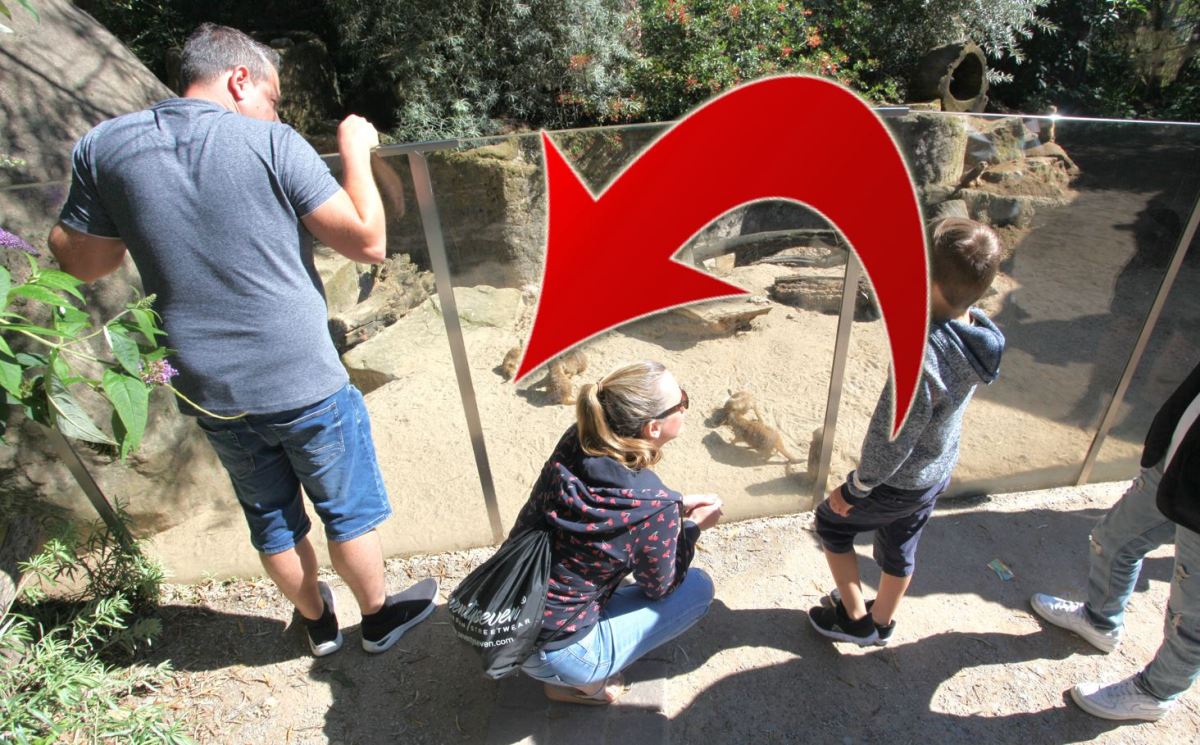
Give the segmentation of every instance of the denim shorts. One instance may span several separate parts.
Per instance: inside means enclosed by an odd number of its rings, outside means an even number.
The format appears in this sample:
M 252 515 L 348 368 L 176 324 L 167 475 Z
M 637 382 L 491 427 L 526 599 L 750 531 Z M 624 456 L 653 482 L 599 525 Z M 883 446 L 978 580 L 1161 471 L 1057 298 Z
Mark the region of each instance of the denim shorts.
M 253 546 L 266 555 L 290 549 L 307 534 L 311 526 L 300 495 L 301 486 L 310 499 L 331 541 L 347 541 L 367 533 L 389 516 L 391 511 L 375 455 L 368 416 L 361 393 L 349 383 L 333 395 L 317 403 L 289 411 L 250 415 L 232 421 L 198 416 L 199 423 L 229 474 L 248 523 Z
M 828 501 L 822 502 L 816 510 L 816 531 L 824 548 L 832 553 L 847 553 L 852 551 L 855 537 L 859 533 L 875 531 L 873 556 L 883 572 L 893 576 L 906 577 L 912 575 L 915 565 L 915 555 L 921 534 L 932 513 L 937 498 L 949 484 L 948 478 L 930 489 L 907 490 L 881 485 L 862 498 L 855 497 L 843 486 L 843 497 L 852 508 L 847 516 L 838 515 L 829 506 Z

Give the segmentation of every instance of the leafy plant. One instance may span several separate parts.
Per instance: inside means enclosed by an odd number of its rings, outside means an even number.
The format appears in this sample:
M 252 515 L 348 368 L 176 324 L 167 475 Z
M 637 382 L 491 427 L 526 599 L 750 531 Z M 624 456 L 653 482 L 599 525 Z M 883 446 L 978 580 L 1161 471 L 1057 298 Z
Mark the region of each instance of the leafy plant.
M 0 741 L 22 743 L 83 742 L 189 743 L 180 721 L 173 721 L 162 705 L 140 705 L 131 697 L 161 685 L 171 675 L 168 664 L 117 666 L 111 660 L 127 657 L 138 648 L 149 644 L 162 631 L 159 620 L 145 615 L 154 607 L 163 575 L 159 565 L 145 557 L 138 546 L 125 547 L 107 527 L 97 523 L 83 540 L 78 532 L 68 528 L 44 545 L 40 553 L 20 566 L 28 581 L 17 605 L 0 623 L 0 714 Z M 118 510 L 123 525 L 128 526 L 128 516 Z
M 491 134 L 513 123 L 558 127 L 590 121 L 611 121 L 635 114 L 626 76 L 633 59 L 625 0 L 527 0 L 505 3 L 470 0 L 449 4 L 435 0 L 325 0 L 339 38 L 332 44 L 347 107 L 370 117 L 402 141 Z
M 640 57 L 635 74 L 636 90 L 645 101 L 646 114 L 653 119 L 670 119 L 680 115 L 715 94 L 754 78 L 786 72 L 818 74 L 857 88 L 846 54 L 826 41 L 809 8 L 795 1 L 747 0 L 732 3 L 727 0 L 641 0 L 640 7 Z
M 175 372 L 166 359 L 167 349 L 157 343 L 165 335 L 152 308 L 153 295 L 130 302 L 122 312 L 96 328 L 90 315 L 80 307 L 84 300 L 78 279 L 64 272 L 40 267 L 32 254 L 33 249 L 13 234 L 0 230 L 0 245 L 23 250 L 28 254 L 29 274 L 27 281 L 13 285 L 10 271 L 0 266 L 0 294 L 7 302 L 0 316 L 0 385 L 8 405 L 22 410 L 27 418 L 59 429 L 64 435 L 114 449 L 122 460 L 140 444 L 148 416 L 150 389 L 161 384 L 181 396 L 168 382 Z M 111 434 L 100 428 L 90 417 L 72 389 L 88 391 L 99 395 L 112 406 Z M 104 360 L 94 355 L 90 342 L 100 336 L 111 357 Z M 39 323 L 34 320 L 35 313 L 49 320 Z

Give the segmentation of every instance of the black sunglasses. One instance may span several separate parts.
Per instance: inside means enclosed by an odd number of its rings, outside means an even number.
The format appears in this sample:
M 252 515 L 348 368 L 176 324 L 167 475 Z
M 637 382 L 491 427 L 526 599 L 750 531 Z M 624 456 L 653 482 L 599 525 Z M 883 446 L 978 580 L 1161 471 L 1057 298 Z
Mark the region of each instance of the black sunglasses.
M 689 400 L 687 392 L 681 388 L 681 399 L 679 403 L 667 409 L 661 413 L 651 418 L 653 420 L 665 419 L 677 411 L 684 411 L 688 409 L 689 405 Z

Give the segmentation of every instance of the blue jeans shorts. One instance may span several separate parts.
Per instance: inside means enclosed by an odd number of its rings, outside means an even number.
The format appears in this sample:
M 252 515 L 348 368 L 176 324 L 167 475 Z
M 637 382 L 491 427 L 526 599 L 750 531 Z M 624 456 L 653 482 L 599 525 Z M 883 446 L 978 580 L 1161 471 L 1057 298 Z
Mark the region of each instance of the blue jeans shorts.
M 286 551 L 307 535 L 311 525 L 299 492 L 302 486 L 324 524 L 329 541 L 347 541 L 367 533 L 389 516 L 391 511 L 375 455 L 368 416 L 361 393 L 349 383 L 333 395 L 317 403 L 289 411 L 250 415 L 232 421 L 198 416 L 198 421 L 228 473 L 248 523 L 253 546 L 265 555 Z
M 844 517 L 832 511 L 827 501 L 821 503 L 816 510 L 816 531 L 824 548 L 832 553 L 847 553 L 852 551 L 855 537 L 859 533 L 875 531 L 873 556 L 883 572 L 896 577 L 910 577 L 915 567 L 915 555 L 921 534 L 932 513 L 937 497 L 947 488 L 948 479 L 929 489 L 907 490 L 881 485 L 862 498 L 853 497 L 843 485 L 843 496 L 853 509 Z

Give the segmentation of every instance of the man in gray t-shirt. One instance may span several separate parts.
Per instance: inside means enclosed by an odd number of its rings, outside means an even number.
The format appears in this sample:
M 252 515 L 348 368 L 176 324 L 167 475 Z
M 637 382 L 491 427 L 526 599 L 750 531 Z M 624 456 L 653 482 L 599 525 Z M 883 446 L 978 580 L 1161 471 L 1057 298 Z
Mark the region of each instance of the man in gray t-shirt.
M 341 187 L 315 151 L 294 130 L 278 122 L 275 110 L 279 97 L 278 54 L 234 29 L 205 23 L 190 36 L 184 50 L 181 73 L 184 96 L 99 124 L 75 145 L 70 195 L 50 238 L 50 248 L 65 270 L 88 282 L 117 270 L 128 251 L 137 266 L 146 291 L 155 294 L 179 376 L 176 387 L 193 404 L 180 407 L 197 418 L 231 478 L 265 568 L 304 619 L 314 655 L 334 652 L 342 645 L 329 588 L 317 580 L 317 560 L 307 534 L 311 525 L 300 494 L 302 486 L 324 524 L 333 564 L 353 592 L 363 614 L 363 647 L 381 653 L 433 610 L 437 584 L 430 579 L 391 599 L 386 596 L 381 546 L 375 529 L 390 513 L 361 395 L 349 382 L 328 333 L 323 291 L 312 261 L 313 236 L 354 261 L 377 263 L 385 257 L 385 212 L 371 172 L 370 149 L 379 143 L 375 128 L 361 117 L 349 116 L 338 128 L 338 141 L 344 169 Z

